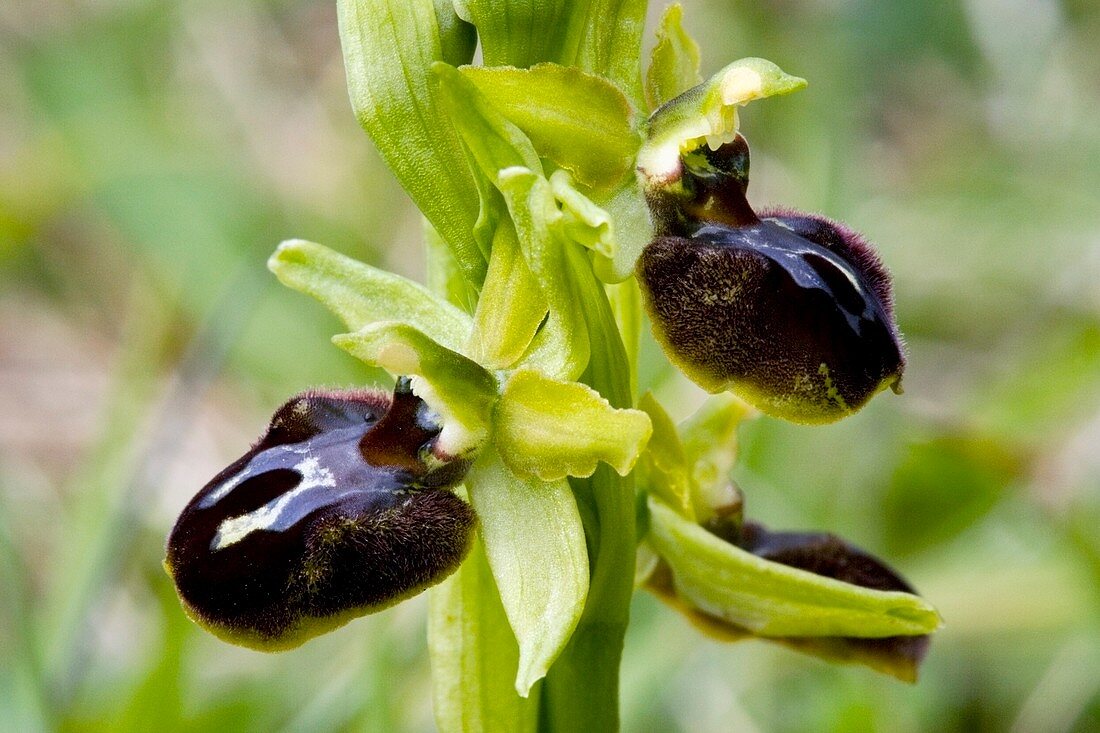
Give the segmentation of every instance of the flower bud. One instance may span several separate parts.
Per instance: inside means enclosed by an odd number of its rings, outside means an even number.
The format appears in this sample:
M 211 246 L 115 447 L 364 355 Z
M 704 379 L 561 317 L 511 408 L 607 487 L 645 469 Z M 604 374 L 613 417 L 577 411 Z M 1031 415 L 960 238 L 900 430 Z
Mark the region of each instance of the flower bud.
M 860 409 L 872 396 L 889 385 L 898 392 L 905 361 L 894 321 L 889 276 L 870 246 L 851 230 L 822 217 L 783 210 L 756 215 L 747 203 L 748 149 L 741 137 L 716 149 L 684 154 L 679 181 L 646 191 L 659 235 L 645 248 L 636 269 L 656 336 L 672 360 L 693 380 L 712 393 L 729 389 L 767 413 L 797 422 L 818 423 L 834 421 Z
M 168 539 L 166 564 L 188 616 L 225 641 L 263 650 L 288 649 L 363 614 L 383 609 L 443 579 L 457 567 L 469 549 L 475 518 L 471 507 L 446 488 L 461 480 L 468 465 L 460 462 L 443 463 L 431 455 L 440 427 L 403 378 L 391 397 L 377 391 L 308 392 L 290 400 L 276 412 L 267 431 L 252 449 L 209 482 L 184 509 Z

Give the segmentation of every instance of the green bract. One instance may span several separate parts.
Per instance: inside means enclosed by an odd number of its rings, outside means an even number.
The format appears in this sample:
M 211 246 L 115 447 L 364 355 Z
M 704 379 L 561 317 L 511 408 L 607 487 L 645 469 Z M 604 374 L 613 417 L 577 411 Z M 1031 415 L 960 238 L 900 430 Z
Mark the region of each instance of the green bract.
M 643 0 L 338 0 L 339 21 L 352 108 L 384 159 L 424 216 L 428 288 L 301 239 L 280 244 L 268 265 L 281 282 L 320 301 L 344 322 L 347 332 L 332 337 L 338 347 L 399 379 L 389 402 L 365 392 L 306 394 L 281 409 L 260 444 L 208 484 L 185 512 L 169 546 L 169 565 L 192 614 L 219 633 L 266 649 L 288 645 L 432 586 L 428 624 L 436 721 L 443 731 L 610 731 L 618 728 L 618 671 L 635 579 L 721 639 L 767 638 L 834 661 L 856 661 L 911 680 L 940 617 L 885 563 L 829 534 L 774 532 L 743 518 L 744 498 L 730 477 L 737 455 L 737 428 L 756 411 L 731 395 L 712 396 L 694 416 L 679 426 L 650 392 L 637 399 L 644 294 L 636 276 L 668 227 L 660 207 L 699 202 L 679 223 L 723 199 L 729 180 L 684 175 L 735 149 L 738 105 L 801 88 L 806 82 L 761 59 L 741 59 L 702 82 L 699 48 L 682 27 L 682 8 L 672 5 L 661 20 L 643 91 L 640 55 L 646 4 Z M 674 272 L 661 272 L 689 305 L 699 296 Z M 237 599 L 233 583 L 264 591 Z M 709 354 L 677 362 L 690 373 Z M 469 66 L 479 42 L 484 66 Z

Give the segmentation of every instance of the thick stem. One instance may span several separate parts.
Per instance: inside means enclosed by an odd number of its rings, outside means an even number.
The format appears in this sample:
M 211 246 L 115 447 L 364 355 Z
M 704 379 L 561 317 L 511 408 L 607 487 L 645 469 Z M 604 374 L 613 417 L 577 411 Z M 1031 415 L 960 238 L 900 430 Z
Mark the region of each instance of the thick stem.
M 593 497 L 598 527 L 586 527 L 586 531 L 598 534 L 588 543 L 595 548 L 590 589 L 585 609 L 572 639 L 547 676 L 543 690 L 543 704 L 540 725 L 541 731 L 617 731 L 619 719 L 618 700 L 619 670 L 633 587 L 635 536 L 633 477 L 620 477 L 603 464 L 591 478 L 573 480 L 578 491 Z M 592 352 L 589 366 L 582 379 L 617 407 L 631 407 L 631 368 L 607 296 L 578 247 L 566 246 L 572 276 L 582 285 Z

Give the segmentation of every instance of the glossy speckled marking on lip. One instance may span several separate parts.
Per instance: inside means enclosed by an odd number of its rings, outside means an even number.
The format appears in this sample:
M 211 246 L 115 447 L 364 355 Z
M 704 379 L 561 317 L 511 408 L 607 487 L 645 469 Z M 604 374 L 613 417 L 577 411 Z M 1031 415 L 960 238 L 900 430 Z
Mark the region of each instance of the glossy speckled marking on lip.
M 475 519 L 470 507 L 446 488 L 461 479 L 465 466 L 428 466 L 423 460 L 439 430 L 403 379 L 391 397 L 379 392 L 310 392 L 293 399 L 277 411 L 267 432 L 248 453 L 212 480 L 185 508 L 168 539 L 166 565 L 190 617 L 223 639 L 249 647 L 269 650 L 293 647 L 356 616 L 386 607 L 444 578 L 467 552 Z

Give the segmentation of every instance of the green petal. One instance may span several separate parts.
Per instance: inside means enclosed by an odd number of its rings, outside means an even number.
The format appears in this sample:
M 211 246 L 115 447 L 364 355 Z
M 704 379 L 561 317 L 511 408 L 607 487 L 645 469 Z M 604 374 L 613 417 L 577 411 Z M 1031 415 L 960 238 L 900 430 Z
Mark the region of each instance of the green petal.
M 531 272 L 521 251 L 515 230 L 509 220 L 498 224 L 494 238 L 488 272 L 475 313 L 473 330 L 468 351 L 478 362 L 495 369 L 504 369 L 516 363 L 528 348 L 538 328 L 545 318 L 548 307 L 546 298 L 539 283 Z
M 284 285 L 314 297 L 340 317 L 349 329 L 357 330 L 371 323 L 382 321 L 402 321 L 420 330 L 433 340 L 452 350 L 460 350 L 469 339 L 471 319 L 459 309 L 439 298 L 417 283 L 349 258 L 321 245 L 301 240 L 290 240 L 280 245 L 268 262 L 268 267 Z
M 754 100 L 792 92 L 807 86 L 804 79 L 788 75 L 773 63 L 760 58 L 746 58 L 732 63 L 703 83 L 690 89 L 658 109 L 650 118 L 647 139 L 638 156 L 638 167 L 643 176 L 652 181 L 667 181 L 678 176 L 680 169 L 680 156 L 705 144 L 715 146 L 732 140 L 737 131 L 738 123 L 736 107 Z
M 606 462 L 622 476 L 631 471 L 653 430 L 648 416 L 640 410 L 614 408 L 593 389 L 583 384 L 553 380 L 533 370 L 522 370 L 514 373 L 505 385 L 494 415 L 494 442 L 508 467 L 519 474 L 553 481 L 568 476 L 592 476 L 599 461 Z
M 581 615 L 588 590 L 589 570 L 584 531 L 572 491 L 564 479 L 547 483 L 534 479 L 520 479 L 504 465 L 491 448 L 487 448 L 468 473 L 466 483 L 472 504 L 478 516 L 487 556 L 508 619 L 519 645 L 519 660 L 515 686 L 520 695 L 526 696 L 535 682 L 542 678 L 567 643 Z
M 496 382 L 493 376 L 477 363 L 437 343 L 420 331 L 406 324 L 382 322 L 370 325 L 356 332 L 333 337 L 334 343 L 368 364 L 383 367 L 395 375 L 414 375 L 412 381 L 413 391 L 441 416 L 443 425 L 438 441 L 439 450 L 450 457 L 467 457 L 478 450 L 488 438 L 492 408 L 497 396 Z
M 651 514 L 649 541 L 672 569 L 675 591 L 679 597 L 704 613 L 743 627 L 760 636 L 777 637 L 883 637 L 927 634 L 940 627 L 940 618 L 934 609 L 921 598 L 908 593 L 867 589 L 760 558 L 725 541 L 679 515 L 659 501 L 651 498 L 648 503 Z
M 476 538 L 468 557 L 455 573 L 429 592 L 428 643 L 432 669 L 433 709 L 438 729 L 442 731 L 511 731 L 534 733 L 538 727 L 539 702 L 537 689 L 525 699 L 516 694 L 514 672 L 519 662 L 519 651 L 516 640 L 509 626 L 480 538 Z
M 666 8 L 657 32 L 657 42 L 651 54 L 650 64 L 646 77 L 646 98 L 651 110 L 655 109 L 688 89 L 701 83 L 699 46 L 682 27 L 683 8 L 678 2 Z
M 540 155 L 573 172 L 577 179 L 590 186 L 610 187 L 632 170 L 634 158 L 641 143 L 637 130 L 634 110 L 622 92 L 606 80 L 573 67 L 544 63 L 530 69 L 467 67 L 460 70 L 500 112 L 527 135 Z
M 486 270 L 486 260 L 473 235 L 478 199 L 475 184 L 466 164 L 458 138 L 438 106 L 429 81 L 429 68 L 434 60 L 469 62 L 469 30 L 447 15 L 442 3 L 429 0 L 338 0 L 340 34 L 352 105 L 359 123 L 375 142 L 380 154 L 422 212 L 452 248 L 466 278 L 478 286 Z

